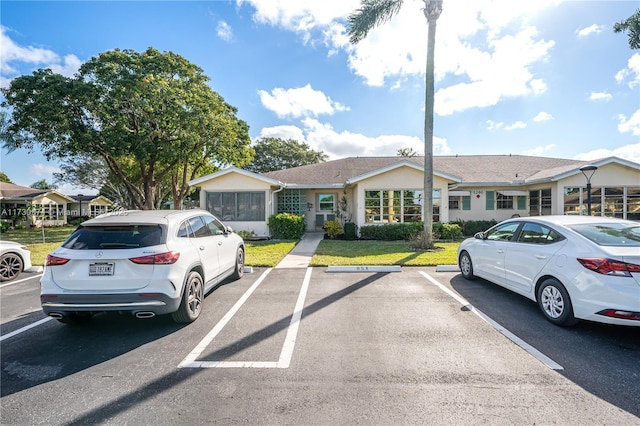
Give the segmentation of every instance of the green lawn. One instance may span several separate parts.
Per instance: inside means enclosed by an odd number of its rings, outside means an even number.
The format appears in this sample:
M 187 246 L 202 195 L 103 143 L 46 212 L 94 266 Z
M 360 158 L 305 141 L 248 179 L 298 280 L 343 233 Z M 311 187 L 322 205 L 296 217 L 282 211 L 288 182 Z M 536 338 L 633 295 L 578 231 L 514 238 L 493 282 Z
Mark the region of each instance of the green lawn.
M 456 264 L 456 252 L 459 242 L 436 242 L 437 249 L 433 251 L 421 251 L 413 249 L 411 243 L 403 241 L 362 241 L 322 240 L 311 261 L 310 266 L 327 266 L 331 265 L 342 266 L 373 265 L 431 266 L 440 265 Z M 47 255 L 62 243 L 75 228 L 71 227 L 45 228 L 45 229 L 35 228 L 19 230 L 11 230 L 0 235 L 0 239 L 20 242 L 28 246 L 31 251 L 32 263 L 36 265 L 43 265 Z M 246 241 L 246 265 L 257 267 L 275 267 L 295 246 L 297 242 L 292 240 L 268 240 L 266 241 Z

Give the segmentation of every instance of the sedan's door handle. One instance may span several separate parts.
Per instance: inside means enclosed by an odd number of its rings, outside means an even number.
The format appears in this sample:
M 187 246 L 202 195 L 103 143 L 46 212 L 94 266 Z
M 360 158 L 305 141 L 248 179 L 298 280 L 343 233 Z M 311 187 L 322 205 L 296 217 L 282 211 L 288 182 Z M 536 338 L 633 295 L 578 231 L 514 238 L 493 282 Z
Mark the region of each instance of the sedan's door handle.
M 199 250 L 204 251 L 205 250 L 205 246 L 199 246 Z
M 496 251 L 500 254 L 503 254 L 504 252 L 504 250 L 500 249 L 499 249 Z
M 546 259 L 546 256 L 544 255 L 535 255 L 536 258 L 542 260 Z
M 222 241 L 218 241 L 218 246 L 222 246 L 223 244 L 223 242 Z

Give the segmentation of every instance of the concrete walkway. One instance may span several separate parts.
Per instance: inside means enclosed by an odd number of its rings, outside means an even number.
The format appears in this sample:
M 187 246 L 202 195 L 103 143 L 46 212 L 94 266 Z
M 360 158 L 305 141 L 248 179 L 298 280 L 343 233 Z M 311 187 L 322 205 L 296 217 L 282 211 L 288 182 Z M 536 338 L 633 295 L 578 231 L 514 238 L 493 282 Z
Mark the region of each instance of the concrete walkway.
M 324 237 L 324 232 L 306 232 L 299 242 L 281 262 L 276 265 L 275 268 L 307 268 L 312 257 L 319 243 Z

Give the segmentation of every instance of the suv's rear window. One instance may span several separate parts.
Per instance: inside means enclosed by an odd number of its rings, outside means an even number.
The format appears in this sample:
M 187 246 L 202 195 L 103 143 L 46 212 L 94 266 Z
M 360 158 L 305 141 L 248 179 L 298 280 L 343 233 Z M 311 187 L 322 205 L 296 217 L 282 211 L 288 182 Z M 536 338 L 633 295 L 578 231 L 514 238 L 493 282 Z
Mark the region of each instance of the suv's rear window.
M 79 227 L 61 246 L 65 248 L 79 250 L 114 249 L 147 247 L 166 243 L 165 234 L 160 225 L 124 225 L 122 226 L 99 226 Z
M 585 237 L 599 245 L 604 246 L 615 246 L 640 247 L 640 226 L 621 224 L 581 224 L 570 226 L 570 228 Z

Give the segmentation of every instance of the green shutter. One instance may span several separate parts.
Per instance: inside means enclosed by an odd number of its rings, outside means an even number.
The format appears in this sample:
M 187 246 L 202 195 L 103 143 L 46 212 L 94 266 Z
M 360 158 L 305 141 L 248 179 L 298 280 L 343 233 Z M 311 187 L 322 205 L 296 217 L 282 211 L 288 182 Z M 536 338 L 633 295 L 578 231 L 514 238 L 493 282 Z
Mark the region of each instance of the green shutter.
M 486 210 L 494 210 L 494 204 L 495 192 L 493 191 L 486 191 Z
M 518 196 L 517 199 L 517 209 L 520 210 L 525 210 L 526 208 L 526 196 Z
M 469 196 L 464 196 L 462 197 L 462 201 L 463 207 L 462 205 L 463 210 L 471 210 L 471 197 Z

